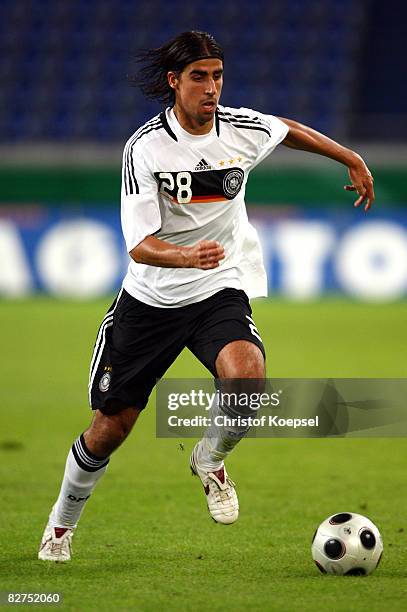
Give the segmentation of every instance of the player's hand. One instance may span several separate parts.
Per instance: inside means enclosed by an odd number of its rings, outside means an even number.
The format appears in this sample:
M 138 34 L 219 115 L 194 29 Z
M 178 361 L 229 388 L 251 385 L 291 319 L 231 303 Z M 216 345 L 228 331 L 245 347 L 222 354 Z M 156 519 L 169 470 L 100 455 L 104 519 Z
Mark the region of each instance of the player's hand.
M 373 177 L 363 160 L 360 158 L 357 164 L 348 168 L 349 177 L 352 183 L 351 185 L 345 185 L 344 189 L 348 191 L 356 191 L 359 195 L 358 199 L 354 202 L 354 206 L 358 208 L 361 204 L 365 203 L 364 209 L 366 213 L 370 208 L 375 198 L 373 186 Z
M 189 248 L 188 257 L 188 263 L 187 267 L 199 268 L 200 269 L 207 270 L 215 268 L 219 266 L 219 262 L 225 257 L 224 249 L 219 242 L 210 240 L 204 240 Z

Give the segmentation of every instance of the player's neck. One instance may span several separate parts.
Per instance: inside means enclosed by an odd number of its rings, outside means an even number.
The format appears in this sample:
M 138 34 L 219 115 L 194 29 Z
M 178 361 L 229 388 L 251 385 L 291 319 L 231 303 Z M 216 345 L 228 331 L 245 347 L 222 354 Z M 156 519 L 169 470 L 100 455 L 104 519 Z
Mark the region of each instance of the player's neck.
M 189 115 L 176 103 L 173 108 L 173 111 L 178 122 L 183 129 L 189 133 L 193 135 L 203 135 L 207 134 L 211 131 L 213 126 L 214 120 L 213 118 L 209 121 L 202 124 Z

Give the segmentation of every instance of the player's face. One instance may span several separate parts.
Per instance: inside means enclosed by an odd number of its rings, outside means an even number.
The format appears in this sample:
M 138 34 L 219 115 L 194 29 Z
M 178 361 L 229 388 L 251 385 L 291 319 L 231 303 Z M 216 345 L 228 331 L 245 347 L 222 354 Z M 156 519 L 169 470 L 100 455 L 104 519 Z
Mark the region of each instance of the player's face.
M 223 62 L 218 59 L 213 58 L 196 61 L 188 65 L 178 77 L 173 73 L 169 73 L 168 77 L 170 85 L 174 88 L 176 95 L 176 105 L 187 115 L 201 125 L 213 120 L 214 115 L 220 98 L 223 82 Z

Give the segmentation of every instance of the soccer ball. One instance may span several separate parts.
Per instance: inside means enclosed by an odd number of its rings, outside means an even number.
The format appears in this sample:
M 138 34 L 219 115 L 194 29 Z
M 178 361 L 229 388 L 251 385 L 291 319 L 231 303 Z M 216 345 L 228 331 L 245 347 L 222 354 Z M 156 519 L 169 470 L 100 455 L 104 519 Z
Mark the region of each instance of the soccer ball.
M 331 516 L 322 523 L 315 532 L 312 542 L 312 556 L 317 566 L 322 573 L 341 575 L 367 575 L 372 573 L 379 564 L 383 550 L 382 538 L 378 529 L 369 519 L 359 514 L 348 512 L 343 512 Z

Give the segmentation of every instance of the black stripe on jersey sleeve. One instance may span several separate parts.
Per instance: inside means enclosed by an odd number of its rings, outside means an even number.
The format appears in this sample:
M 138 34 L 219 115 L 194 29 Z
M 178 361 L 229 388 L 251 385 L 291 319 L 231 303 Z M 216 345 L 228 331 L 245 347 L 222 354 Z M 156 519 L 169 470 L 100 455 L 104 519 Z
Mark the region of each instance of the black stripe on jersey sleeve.
M 124 178 L 125 194 L 128 195 L 129 195 L 128 187 L 128 183 L 127 178 L 129 174 L 128 165 L 128 163 L 126 159 L 124 166 Z
M 129 182 L 129 186 L 128 193 L 126 190 L 126 195 L 133 194 L 133 183 L 134 185 L 136 195 L 139 193 L 139 187 L 136 179 L 133 162 L 132 150 L 134 145 L 140 138 L 154 130 L 160 129 L 163 127 L 161 121 L 157 121 L 159 122 L 153 124 L 147 125 L 137 132 L 130 143 L 128 148 L 126 164 L 128 169 Z
M 125 194 L 128 195 L 127 190 L 127 182 L 126 169 L 126 165 L 125 158 L 123 159 L 122 170 L 122 183 L 124 186 Z
M 131 148 L 138 136 L 142 134 L 140 133 L 152 125 L 156 125 L 160 123 L 160 120 L 158 116 L 156 116 L 138 129 L 128 142 L 126 146 L 123 165 L 124 167 L 124 172 L 125 192 L 128 196 L 131 185 L 130 172 L 129 153 L 131 152 Z
M 264 122 L 262 122 L 256 118 L 239 118 L 232 116 L 224 116 L 220 115 L 220 118 L 226 121 L 229 121 L 235 123 L 247 123 L 260 124 L 264 124 Z
M 264 127 L 265 128 L 270 130 L 269 126 L 265 122 L 255 121 L 251 119 L 238 119 L 230 117 L 224 117 L 226 118 L 221 117 L 221 120 L 228 121 L 231 123 L 235 124 L 243 124 L 260 125 Z
M 129 178 L 129 194 L 133 194 L 133 184 L 134 182 L 135 192 L 137 195 L 139 192 L 139 188 L 138 183 L 135 176 L 135 172 L 134 169 L 132 152 L 130 152 L 131 173 L 130 177 Z
M 144 127 L 138 134 L 136 134 L 131 146 L 133 146 L 136 141 L 137 141 L 145 135 L 150 132 L 154 130 L 160 129 L 163 127 L 161 121 L 157 121 L 159 122 Z
M 252 118 L 246 115 L 234 115 L 230 113 L 225 114 L 221 112 L 220 118 L 229 122 L 234 123 L 245 124 L 245 123 L 249 124 L 260 125 L 270 132 L 271 137 L 270 127 L 268 123 L 264 120 L 257 117 Z
M 244 115 L 238 114 L 234 115 L 233 113 L 225 113 L 221 112 L 222 117 L 234 123 L 251 123 L 261 125 L 267 130 L 272 131 L 267 121 L 258 117 L 249 117 L 248 115 Z
M 133 145 L 136 140 L 148 130 L 151 126 L 160 125 L 160 120 L 158 116 L 157 116 L 145 124 L 137 130 L 130 140 L 127 145 L 127 150 L 125 156 L 125 166 L 127 175 L 125 181 L 125 190 L 127 196 L 129 193 L 133 193 L 130 171 L 130 165 L 129 158 L 131 155 L 131 150 Z
M 126 146 L 125 154 L 126 162 L 125 164 L 128 168 L 128 164 L 129 152 L 131 147 L 135 141 L 137 137 L 141 134 L 141 132 L 148 128 L 152 125 L 157 125 L 160 123 L 160 119 L 157 114 L 157 117 L 154 117 L 148 121 L 137 130 L 129 140 Z
M 270 138 L 271 136 L 271 132 L 266 128 L 262 125 L 258 124 L 249 124 L 243 123 L 245 124 L 233 122 L 228 119 L 223 119 L 225 118 L 220 117 L 220 121 L 226 123 L 228 123 L 234 127 L 237 128 L 241 129 L 256 130 L 265 132 Z
M 251 122 L 265 123 L 265 121 L 256 116 L 254 117 L 249 116 L 251 115 L 241 114 L 237 114 L 225 111 L 219 111 L 219 115 L 223 116 L 226 118 L 241 119 L 245 119 L 253 121 Z

